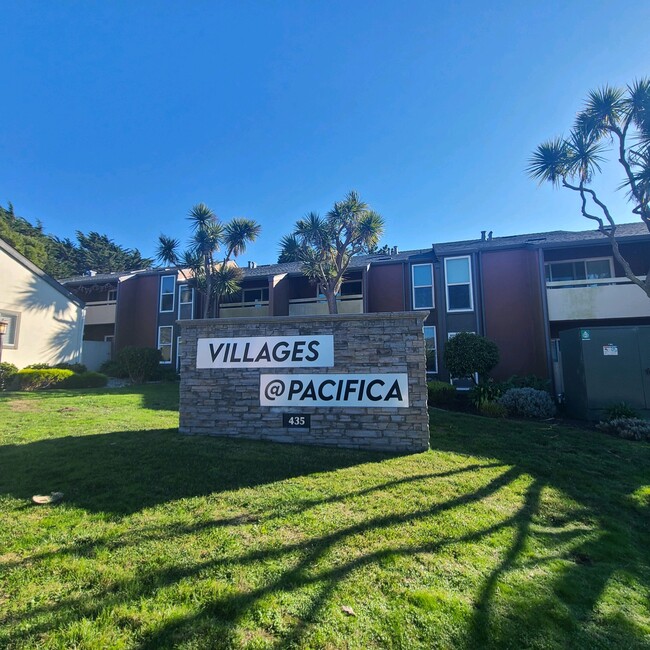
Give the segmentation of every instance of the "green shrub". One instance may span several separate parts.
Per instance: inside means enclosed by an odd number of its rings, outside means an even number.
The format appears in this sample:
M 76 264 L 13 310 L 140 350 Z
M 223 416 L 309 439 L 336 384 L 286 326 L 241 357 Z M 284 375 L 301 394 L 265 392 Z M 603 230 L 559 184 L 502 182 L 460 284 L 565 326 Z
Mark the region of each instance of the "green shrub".
M 99 369 L 100 373 L 104 374 L 110 377 L 123 379 L 129 377 L 128 371 L 124 367 L 117 359 L 109 360 L 103 363 Z
M 130 379 L 135 383 L 142 383 L 149 380 L 155 379 L 159 376 L 161 356 L 159 349 L 148 348 L 124 347 L 117 355 L 117 361 L 126 371 Z
M 14 376 L 12 382 L 12 389 L 19 390 L 29 391 L 60 387 L 70 377 L 75 374 L 70 370 L 58 369 L 33 369 L 28 368 L 18 371 Z
M 28 369 L 43 370 L 52 368 L 53 367 L 49 364 L 45 363 L 34 363 L 36 364 L 31 364 L 25 367 L 24 369 Z
M 62 383 L 61 387 L 70 389 L 91 388 L 97 388 L 106 386 L 108 379 L 107 375 L 95 372 L 82 372 L 80 373 L 76 373 L 69 377 Z
M 508 416 L 508 411 L 506 407 L 498 402 L 488 401 L 481 404 L 479 408 L 479 413 L 484 416 L 494 418 L 504 418 Z
M 11 383 L 11 381 L 14 376 L 18 371 L 18 368 L 14 364 L 7 362 L 0 362 L 0 391 L 6 390 Z
M 621 438 L 632 440 L 646 440 L 650 441 L 650 422 L 639 418 L 627 417 L 620 417 L 601 422 L 596 426 L 600 430 L 617 436 Z
M 452 407 L 456 401 L 456 389 L 451 384 L 440 381 L 432 381 L 427 383 L 428 395 L 428 405 L 437 407 L 446 408 Z
M 497 364 L 499 360 L 499 351 L 497 345 L 492 341 L 474 333 L 460 332 L 446 342 L 444 356 L 445 365 L 452 376 L 461 378 L 473 376 L 476 372 L 479 376 L 479 380 L 483 380 L 486 376 Z
M 556 407 L 552 398 L 548 392 L 537 390 L 533 388 L 511 388 L 499 399 L 499 403 L 505 407 L 510 415 L 527 418 L 544 419 L 549 418 L 554 416 L 556 412 Z
M 54 368 L 71 370 L 76 373 L 84 373 L 89 372 L 87 368 L 84 364 L 80 363 L 71 363 L 64 362 L 53 365 Z
M 502 382 L 501 386 L 503 394 L 504 393 L 511 388 L 531 388 L 542 391 L 551 392 L 551 385 L 550 380 L 541 378 L 534 375 L 528 375 L 524 376 L 512 375 L 506 382 Z
M 620 402 L 611 405 L 603 410 L 604 420 L 606 421 L 623 418 L 639 418 L 639 413 L 632 407 L 624 402 Z
M 179 380 L 179 375 L 176 369 L 172 367 L 167 366 L 165 367 L 160 367 L 157 374 L 157 378 L 164 382 L 174 382 Z

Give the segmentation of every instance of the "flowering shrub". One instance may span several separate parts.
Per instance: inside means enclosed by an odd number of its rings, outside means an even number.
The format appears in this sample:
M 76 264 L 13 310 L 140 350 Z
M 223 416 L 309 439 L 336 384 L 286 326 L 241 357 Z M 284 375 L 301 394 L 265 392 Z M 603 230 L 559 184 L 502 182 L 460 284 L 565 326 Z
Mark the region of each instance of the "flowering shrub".
M 510 415 L 527 418 L 544 419 L 549 418 L 554 416 L 556 412 L 556 407 L 552 398 L 548 392 L 531 388 L 512 388 L 505 392 L 505 394 L 499 399 L 499 403 L 505 407 Z
M 617 436 L 625 439 L 634 440 L 650 440 L 650 421 L 645 420 L 638 418 L 624 417 L 620 417 L 601 422 L 596 426 L 600 430 Z

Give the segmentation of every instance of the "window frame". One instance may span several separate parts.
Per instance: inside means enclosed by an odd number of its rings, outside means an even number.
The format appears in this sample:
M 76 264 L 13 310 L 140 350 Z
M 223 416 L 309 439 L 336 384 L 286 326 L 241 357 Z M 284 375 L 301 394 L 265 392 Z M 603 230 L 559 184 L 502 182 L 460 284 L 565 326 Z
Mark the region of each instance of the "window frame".
M 176 338 L 176 362 L 175 367 L 177 372 L 180 372 L 180 347 L 181 337 L 179 334 Z
M 176 279 L 176 275 L 163 275 L 160 279 L 159 313 L 173 313 L 175 310 Z M 172 298 L 172 304 L 171 309 L 162 309 L 163 296 L 166 296 L 171 294 Z M 173 288 L 171 292 L 163 292 L 163 285 L 166 278 L 172 278 Z
M 157 349 L 161 352 L 162 357 L 162 346 L 160 341 L 161 337 L 161 332 L 163 329 L 167 329 L 171 330 L 170 342 L 164 344 L 165 347 L 169 346 L 170 350 L 169 361 L 161 360 L 160 363 L 162 365 L 171 365 L 173 357 L 173 349 L 174 329 L 173 325 L 162 325 L 158 327 Z
M 117 300 L 117 289 L 112 289 L 107 291 L 107 302 L 116 302 Z M 114 297 L 110 297 L 113 295 L 114 293 Z
M 583 258 L 579 258 L 563 260 L 553 260 L 544 262 L 545 270 L 545 283 L 564 282 L 585 282 L 594 281 L 595 279 L 587 278 L 586 262 L 609 261 L 610 274 L 609 278 L 603 278 L 604 280 L 616 278 L 615 272 L 614 259 L 612 256 L 602 256 L 604 257 Z M 570 280 L 553 280 L 551 276 L 551 266 L 554 264 L 574 264 L 577 262 L 583 262 L 585 266 L 585 279 L 583 280 L 574 279 Z M 546 279 L 546 272 L 547 268 L 549 272 L 549 279 Z
M 425 335 L 425 351 L 428 351 L 427 345 L 427 341 L 433 341 L 434 345 L 433 349 L 435 353 L 434 360 L 435 358 L 435 370 L 430 370 L 426 369 L 425 372 L 427 376 L 432 375 L 438 375 L 439 373 L 438 355 L 437 342 L 437 326 L 433 325 L 423 325 L 423 332 Z M 426 330 L 428 329 L 433 330 L 433 336 L 426 338 Z
M 20 326 L 21 316 L 21 312 L 17 312 L 12 310 L 4 310 L 0 310 L 0 320 L 10 321 L 12 319 L 14 320 L 13 333 L 13 342 L 9 343 L 7 334 L 2 335 L 2 344 L 3 348 L 14 350 L 18 348 Z
M 453 257 L 445 257 L 445 297 L 447 301 L 447 312 L 453 314 L 458 314 L 464 312 L 469 312 L 474 311 L 474 281 L 472 277 L 472 255 L 456 255 Z M 450 260 L 467 260 L 469 282 L 449 282 L 447 270 L 447 262 Z M 450 309 L 449 304 L 449 287 L 463 287 L 469 284 L 469 307 L 465 307 L 462 309 Z
M 178 290 L 178 297 L 177 316 L 178 320 L 181 320 L 181 306 L 187 305 L 191 305 L 191 312 L 190 319 L 194 319 L 194 309 L 195 293 L 195 289 L 187 284 L 177 284 Z M 181 302 L 181 294 L 184 289 L 189 289 L 191 292 L 191 302 Z
M 242 303 L 268 303 L 270 298 L 270 291 L 268 286 L 264 287 L 254 287 L 242 288 L 241 292 L 242 294 Z M 246 300 L 246 293 L 254 291 L 260 291 L 260 295 L 262 296 L 259 300 L 255 299 L 251 300 Z M 267 298 L 264 298 L 264 292 L 267 292 Z
M 425 263 L 411 264 L 412 305 L 414 310 L 435 309 L 434 273 L 433 264 L 429 262 L 430 263 Z M 430 286 L 431 294 L 431 306 L 416 307 L 415 292 L 416 288 L 426 288 Z M 415 284 L 415 267 L 429 266 L 431 273 L 431 285 L 426 284 L 418 285 Z

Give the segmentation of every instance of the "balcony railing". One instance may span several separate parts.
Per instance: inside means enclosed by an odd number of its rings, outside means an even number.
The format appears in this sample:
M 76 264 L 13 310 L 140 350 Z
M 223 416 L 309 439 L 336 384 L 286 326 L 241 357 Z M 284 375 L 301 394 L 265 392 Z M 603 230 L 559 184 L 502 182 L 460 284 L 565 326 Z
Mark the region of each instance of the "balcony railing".
M 254 302 L 234 303 L 230 304 L 226 303 L 220 305 L 219 312 L 219 318 L 261 317 L 269 315 L 269 301 L 256 301 Z
M 549 319 L 554 321 L 650 317 L 650 302 L 641 289 L 624 277 L 601 279 L 576 280 L 546 283 Z
M 86 308 L 85 325 L 114 324 L 116 320 L 116 300 L 110 301 L 95 301 L 86 303 Z
M 309 298 L 305 299 L 294 299 L 289 301 L 289 316 L 308 315 L 323 315 L 329 313 L 327 302 L 324 298 Z M 352 296 L 338 297 L 337 300 L 338 312 L 344 314 L 363 313 L 363 299 L 362 295 L 350 295 Z

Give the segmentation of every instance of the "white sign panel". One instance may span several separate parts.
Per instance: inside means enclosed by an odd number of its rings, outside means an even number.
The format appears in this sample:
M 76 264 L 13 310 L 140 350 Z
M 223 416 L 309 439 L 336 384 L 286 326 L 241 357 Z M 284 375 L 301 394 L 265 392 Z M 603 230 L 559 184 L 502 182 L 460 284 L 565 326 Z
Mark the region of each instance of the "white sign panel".
M 607 345 L 603 346 L 603 355 L 606 356 L 618 356 L 618 346 L 617 346 L 610 344 L 611 345 Z
M 197 343 L 197 368 L 258 368 L 281 367 L 334 367 L 334 344 L 332 335 L 316 336 L 237 337 L 231 338 L 200 338 Z
M 408 376 L 405 372 L 391 374 L 286 374 L 280 375 L 260 374 L 260 406 L 279 406 L 362 407 L 382 408 L 393 407 L 405 408 L 409 406 L 408 393 Z

